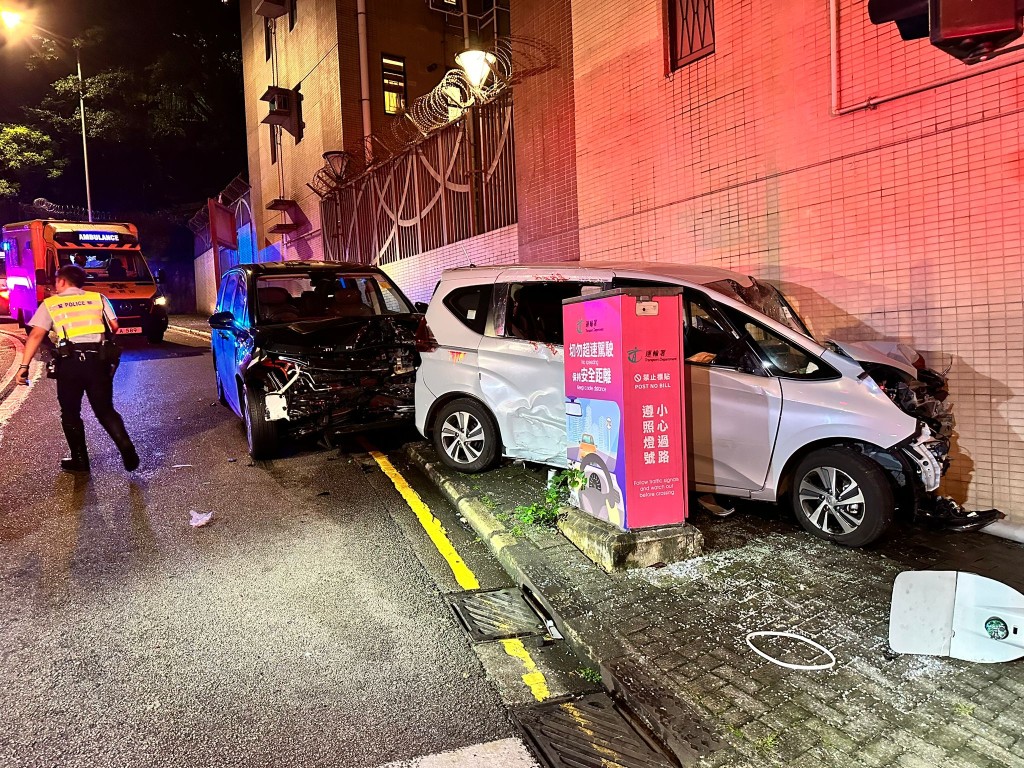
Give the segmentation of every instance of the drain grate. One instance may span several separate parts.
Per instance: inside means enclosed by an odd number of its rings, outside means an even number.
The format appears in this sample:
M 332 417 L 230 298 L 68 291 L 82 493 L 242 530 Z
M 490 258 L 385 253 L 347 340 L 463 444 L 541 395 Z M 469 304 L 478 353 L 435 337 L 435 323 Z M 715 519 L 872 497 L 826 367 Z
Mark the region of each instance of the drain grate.
M 459 593 L 449 597 L 453 609 L 474 642 L 480 642 L 521 637 L 545 635 L 546 631 L 545 622 L 534 610 L 519 589 L 515 588 Z
M 594 694 L 578 699 L 547 704 L 514 712 L 514 716 L 537 755 L 549 768 L 675 768 L 676 764 L 664 754 L 652 739 L 630 721 L 622 710 L 605 694 Z

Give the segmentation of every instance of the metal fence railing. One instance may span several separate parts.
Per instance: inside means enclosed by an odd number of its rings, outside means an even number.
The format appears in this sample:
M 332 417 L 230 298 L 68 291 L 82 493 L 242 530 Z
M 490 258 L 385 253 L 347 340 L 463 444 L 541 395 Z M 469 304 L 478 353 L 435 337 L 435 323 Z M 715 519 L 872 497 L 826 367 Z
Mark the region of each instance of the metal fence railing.
M 491 102 L 468 110 L 460 119 L 425 138 L 401 154 L 364 172 L 322 199 L 322 222 L 328 258 L 367 264 L 387 264 L 516 222 L 516 199 L 512 97 L 509 92 Z

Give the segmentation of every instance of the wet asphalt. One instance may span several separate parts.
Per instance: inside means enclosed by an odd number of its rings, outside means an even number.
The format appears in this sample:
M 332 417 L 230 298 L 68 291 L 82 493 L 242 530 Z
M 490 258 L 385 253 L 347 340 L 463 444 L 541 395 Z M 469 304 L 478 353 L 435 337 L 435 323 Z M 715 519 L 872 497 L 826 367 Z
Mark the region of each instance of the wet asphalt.
M 90 415 L 86 417 L 93 471 L 90 478 L 59 472 L 57 461 L 64 451 L 52 381 L 40 380 L 0 438 L 0 766 L 372 766 L 515 735 L 502 701 L 444 599 L 457 586 L 394 489 L 351 440 L 337 450 L 299 448 L 285 459 L 251 465 L 240 420 L 216 402 L 209 348 L 201 341 L 171 335 L 163 346 L 131 341 L 116 379 L 116 402 L 144 459 L 140 470 L 127 476 L 112 444 Z M 485 587 L 507 584 L 499 567 L 478 551 L 466 554 Z M 412 430 L 371 437 L 393 455 Z M 208 526 L 190 528 L 189 510 L 214 513 Z M 456 531 L 458 546 L 474 544 L 470 534 Z

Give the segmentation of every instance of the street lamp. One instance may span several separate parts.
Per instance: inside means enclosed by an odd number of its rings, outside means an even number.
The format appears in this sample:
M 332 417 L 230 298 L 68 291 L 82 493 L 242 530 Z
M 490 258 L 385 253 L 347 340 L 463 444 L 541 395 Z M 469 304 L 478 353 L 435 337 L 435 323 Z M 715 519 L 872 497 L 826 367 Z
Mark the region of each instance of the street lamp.
M 9 30 L 14 30 L 23 22 L 23 14 L 14 11 L 6 10 L 0 10 L 0 22 Z
M 80 42 L 76 40 L 70 42 L 75 51 L 79 94 L 83 155 L 88 221 L 93 222 L 87 142 L 84 97 L 84 83 L 81 66 L 80 55 Z M 25 14 L 8 9 L 0 9 L 0 21 L 7 29 L 12 31 L 16 30 L 26 23 Z M 49 36 L 59 37 L 53 33 L 36 26 L 31 25 L 37 30 Z
M 463 70 L 470 85 L 474 92 L 479 92 L 484 83 L 490 75 L 492 67 L 496 61 L 496 57 L 492 53 L 471 49 L 459 53 L 455 57 L 456 64 Z

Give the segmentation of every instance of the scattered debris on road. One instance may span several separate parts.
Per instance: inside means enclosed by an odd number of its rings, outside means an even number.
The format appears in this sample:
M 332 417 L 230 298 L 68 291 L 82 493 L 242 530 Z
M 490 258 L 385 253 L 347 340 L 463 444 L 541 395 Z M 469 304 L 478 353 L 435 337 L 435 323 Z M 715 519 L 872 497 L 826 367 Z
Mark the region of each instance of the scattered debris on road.
M 211 520 L 213 515 L 213 511 L 207 512 L 201 512 L 194 510 L 189 510 L 190 519 L 189 523 L 191 527 L 199 527 L 207 525 Z

